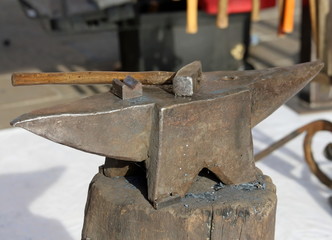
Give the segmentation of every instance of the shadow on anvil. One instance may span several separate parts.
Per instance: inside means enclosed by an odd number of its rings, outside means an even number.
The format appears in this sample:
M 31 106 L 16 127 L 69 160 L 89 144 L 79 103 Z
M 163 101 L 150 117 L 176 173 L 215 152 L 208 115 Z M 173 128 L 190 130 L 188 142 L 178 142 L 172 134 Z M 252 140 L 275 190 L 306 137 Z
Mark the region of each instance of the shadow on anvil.
M 126 176 L 124 177 L 128 183 L 132 185 L 132 187 L 138 189 L 147 201 L 151 201 L 148 198 L 148 193 L 147 188 L 148 190 L 147 183 L 146 175 L 141 172 L 137 172 L 139 173 L 136 175 L 130 176 Z M 199 177 L 203 177 L 215 182 L 215 184 L 221 183 L 221 182 L 215 174 L 206 168 L 203 168 L 199 173 L 194 182 L 196 182 Z

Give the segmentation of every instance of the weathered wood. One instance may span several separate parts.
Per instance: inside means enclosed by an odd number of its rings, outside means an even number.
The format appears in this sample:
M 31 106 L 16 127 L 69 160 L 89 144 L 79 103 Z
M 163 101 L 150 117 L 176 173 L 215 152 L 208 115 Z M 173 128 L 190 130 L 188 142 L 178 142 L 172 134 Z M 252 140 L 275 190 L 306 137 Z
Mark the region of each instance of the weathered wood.
M 151 85 L 155 85 L 164 84 L 170 81 L 175 73 L 172 72 L 156 71 L 146 72 L 118 72 L 96 71 L 90 71 L 86 72 L 64 72 L 42 73 L 14 73 L 12 76 L 12 82 L 13 86 L 25 85 L 56 84 L 111 84 L 114 79 L 124 80 L 128 75 L 140 81 L 142 84 Z
M 322 61 L 326 62 L 327 58 L 327 52 L 328 46 L 326 45 L 327 43 L 327 38 L 329 29 L 327 29 L 327 24 L 328 16 L 330 8 L 330 0 L 328 1 L 317 1 L 318 15 L 317 13 L 318 19 L 317 23 L 318 25 L 318 30 L 317 28 L 318 34 L 317 48 L 318 50 L 318 59 L 322 60 Z M 322 72 L 326 73 L 327 71 L 327 65 L 325 65 Z
M 275 188 L 268 176 L 259 176 L 259 184 L 254 187 L 249 185 L 223 186 L 221 190 L 212 189 L 216 182 L 205 177 L 199 177 L 187 195 L 178 203 L 156 210 L 152 206 L 147 199 L 146 186 L 146 181 L 144 177 L 125 177 L 110 178 L 98 173 L 91 182 L 86 208 L 82 239 L 99 240 L 103 239 L 126 240 L 142 239 L 147 240 L 161 240 L 165 239 L 174 240 L 193 240 L 198 239 L 221 240 L 243 240 L 247 239 L 264 240 L 274 240 L 274 234 L 276 199 Z
M 327 34 L 326 39 L 326 56 L 326 62 L 325 60 L 327 70 L 327 74 L 330 78 L 332 75 L 332 30 L 331 32 L 332 24 L 332 0 L 329 0 L 329 12 L 327 16 L 326 23 Z M 330 85 L 331 87 L 331 84 Z

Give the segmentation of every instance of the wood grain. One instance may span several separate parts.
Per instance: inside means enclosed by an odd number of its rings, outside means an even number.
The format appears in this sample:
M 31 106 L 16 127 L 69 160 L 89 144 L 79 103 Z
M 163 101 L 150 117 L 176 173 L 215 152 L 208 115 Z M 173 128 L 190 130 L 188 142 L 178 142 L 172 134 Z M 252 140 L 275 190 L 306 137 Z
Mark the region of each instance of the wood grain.
M 150 72 L 118 72 L 96 71 L 89 71 L 85 72 L 66 72 L 44 73 L 14 73 L 12 76 L 12 86 L 29 85 L 52 84 L 111 84 L 114 79 L 122 80 L 128 76 L 130 76 L 141 82 L 142 84 L 149 85 L 155 85 L 164 84 L 170 82 L 175 72 L 152 71 Z

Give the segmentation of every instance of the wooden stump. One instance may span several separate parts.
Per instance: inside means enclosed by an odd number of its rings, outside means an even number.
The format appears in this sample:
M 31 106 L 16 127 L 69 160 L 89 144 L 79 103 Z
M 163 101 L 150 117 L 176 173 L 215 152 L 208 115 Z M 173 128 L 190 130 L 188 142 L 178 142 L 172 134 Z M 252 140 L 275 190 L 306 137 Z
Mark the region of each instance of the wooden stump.
M 145 178 L 137 176 L 109 178 L 99 172 L 93 179 L 90 185 L 82 235 L 82 239 L 89 240 L 182 240 L 266 240 L 274 240 L 276 201 L 275 187 L 269 177 L 261 175 L 257 183 L 232 186 L 216 185 L 217 182 L 206 177 L 199 176 L 188 194 L 178 203 L 157 210 L 153 208 L 147 198 Z

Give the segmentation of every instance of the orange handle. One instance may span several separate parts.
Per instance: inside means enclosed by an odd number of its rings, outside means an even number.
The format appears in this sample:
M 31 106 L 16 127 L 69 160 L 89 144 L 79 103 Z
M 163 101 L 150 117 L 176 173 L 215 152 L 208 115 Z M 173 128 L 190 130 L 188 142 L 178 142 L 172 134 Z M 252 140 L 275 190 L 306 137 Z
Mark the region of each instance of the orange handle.
M 286 33 L 290 33 L 293 31 L 294 27 L 294 18 L 295 4 L 295 0 L 283 0 L 281 12 L 281 16 L 278 33 L 281 35 Z

